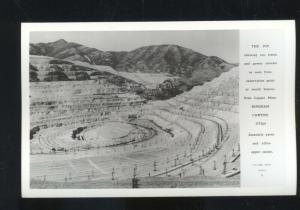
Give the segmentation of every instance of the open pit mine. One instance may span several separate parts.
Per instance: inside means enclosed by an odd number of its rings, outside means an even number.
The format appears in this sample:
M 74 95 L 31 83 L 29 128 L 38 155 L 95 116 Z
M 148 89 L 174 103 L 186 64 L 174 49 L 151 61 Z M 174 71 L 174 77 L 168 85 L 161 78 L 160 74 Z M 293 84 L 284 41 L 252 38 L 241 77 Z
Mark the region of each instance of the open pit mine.
M 139 68 L 134 62 L 130 63 L 130 71 L 126 71 L 126 66 L 131 54 L 122 58 L 119 64 L 112 65 L 99 63 L 88 55 L 59 57 L 55 54 L 40 54 L 37 46 L 33 46 L 30 58 L 30 131 L 30 166 L 31 188 L 96 188 L 175 188 L 198 187 L 238 187 L 240 183 L 239 109 L 238 100 L 239 81 L 238 65 L 230 64 L 216 57 L 202 57 L 196 66 L 188 73 L 175 68 L 161 66 L 161 70 L 152 71 L 148 61 L 141 63 L 149 68 Z

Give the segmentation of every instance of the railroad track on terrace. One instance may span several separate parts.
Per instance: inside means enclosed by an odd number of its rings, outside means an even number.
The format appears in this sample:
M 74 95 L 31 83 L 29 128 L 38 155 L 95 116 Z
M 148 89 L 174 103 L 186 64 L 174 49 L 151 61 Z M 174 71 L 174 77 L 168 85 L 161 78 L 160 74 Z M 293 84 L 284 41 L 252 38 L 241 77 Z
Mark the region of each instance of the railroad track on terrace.
M 213 117 L 218 119 L 219 120 L 224 122 L 225 126 L 225 130 L 226 130 L 225 132 L 229 131 L 228 130 L 228 124 L 224 119 L 214 115 L 204 114 L 207 116 Z M 185 101 L 181 101 L 175 98 L 174 99 L 175 101 L 181 104 L 182 104 L 194 107 L 200 107 L 200 103 L 199 105 L 194 105 L 193 103 L 189 103 Z M 165 102 L 169 105 L 173 107 L 171 108 L 178 109 L 178 107 L 169 102 Z M 203 114 L 202 116 L 204 116 Z
M 223 139 L 220 142 L 218 149 L 216 147 L 210 154 L 207 154 L 195 160 L 194 159 L 181 164 L 163 172 L 158 173 L 152 176 L 155 176 L 153 177 L 165 175 L 171 172 L 173 172 L 177 170 L 180 170 L 185 167 L 190 166 L 197 161 L 207 161 L 220 149 L 222 145 L 229 137 L 227 133 L 224 135 L 221 125 L 218 122 L 211 119 L 209 119 L 201 117 L 202 119 L 210 121 L 216 124 L 218 128 L 217 134 L 217 138 Z M 198 145 L 188 157 L 192 157 L 196 152 L 199 152 L 199 143 Z M 181 114 L 175 113 L 177 112 L 172 112 L 169 110 L 159 109 L 165 111 L 171 114 L 180 115 L 182 115 L 182 112 Z M 185 116 L 198 119 L 196 117 L 192 115 L 183 115 Z M 200 138 L 201 133 L 200 131 L 197 137 L 198 138 Z M 228 128 L 227 131 L 225 132 L 228 132 Z

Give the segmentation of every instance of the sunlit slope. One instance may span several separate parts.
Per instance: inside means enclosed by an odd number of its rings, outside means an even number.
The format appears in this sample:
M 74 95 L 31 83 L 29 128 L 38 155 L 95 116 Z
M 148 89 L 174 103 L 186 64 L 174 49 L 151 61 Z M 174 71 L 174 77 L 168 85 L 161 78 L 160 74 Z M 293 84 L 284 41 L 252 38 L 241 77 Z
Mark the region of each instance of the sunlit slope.
M 194 119 L 208 117 L 214 118 L 219 124 L 223 138 L 219 149 L 215 151 L 215 154 L 201 165 L 205 170 L 207 176 L 223 176 L 224 162 L 226 162 L 226 174 L 234 173 L 240 171 L 239 154 L 239 107 L 238 103 L 239 91 L 239 72 L 238 68 L 234 68 L 228 72 L 224 73 L 219 77 L 211 81 L 206 83 L 202 86 L 196 86 L 189 92 L 187 92 L 167 101 L 168 111 L 174 114 L 178 114 L 184 116 Z M 199 168 L 195 168 L 186 172 L 186 176 L 199 174 Z M 216 165 L 216 169 L 214 169 L 214 165 Z

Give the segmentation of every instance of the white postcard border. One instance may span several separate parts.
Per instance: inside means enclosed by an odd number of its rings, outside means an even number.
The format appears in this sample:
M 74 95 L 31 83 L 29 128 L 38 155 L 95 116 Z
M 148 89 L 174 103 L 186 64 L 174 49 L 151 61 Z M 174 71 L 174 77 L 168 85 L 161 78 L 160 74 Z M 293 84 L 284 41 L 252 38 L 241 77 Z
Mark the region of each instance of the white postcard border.
M 22 164 L 21 168 L 22 172 L 21 180 L 22 186 L 22 197 L 167 197 L 190 196 L 236 196 L 247 195 L 251 196 L 258 195 L 292 195 L 296 193 L 297 172 L 296 165 L 296 147 L 295 124 L 295 83 L 294 79 L 295 71 L 295 21 L 287 20 L 285 21 L 211 21 L 199 22 L 195 21 L 191 22 L 134 22 L 112 23 L 22 23 L 21 45 L 22 83 L 22 151 L 21 160 Z M 279 29 L 284 31 L 286 51 L 286 68 L 284 82 L 285 93 L 286 127 L 286 132 L 285 136 L 286 142 L 286 161 L 286 174 L 287 180 L 286 186 L 280 187 L 272 187 L 262 188 L 258 187 L 218 188 L 192 188 L 168 189 L 164 188 L 158 189 L 30 189 L 30 159 L 29 124 L 30 118 L 29 97 L 29 34 L 33 31 L 136 31 L 159 30 L 231 30 L 240 30 Z

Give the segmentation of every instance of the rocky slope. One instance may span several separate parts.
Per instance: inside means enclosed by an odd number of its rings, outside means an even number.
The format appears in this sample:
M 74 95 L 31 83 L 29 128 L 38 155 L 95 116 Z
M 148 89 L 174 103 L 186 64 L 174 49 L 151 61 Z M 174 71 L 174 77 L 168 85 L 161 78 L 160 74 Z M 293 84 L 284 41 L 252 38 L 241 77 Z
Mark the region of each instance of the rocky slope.
M 167 73 L 185 78 L 204 76 L 206 80 L 210 80 L 221 73 L 227 70 L 232 66 L 228 63 L 220 58 L 213 56 L 206 56 L 190 49 L 175 45 L 155 45 L 142 47 L 128 52 L 122 51 L 123 52 L 102 51 L 94 48 L 90 48 L 76 43 L 66 41 L 62 39 L 55 42 L 46 43 L 30 44 L 30 54 L 35 55 L 41 55 L 48 56 L 60 59 L 76 60 L 98 65 L 106 65 L 111 67 L 118 71 L 133 72 L 162 73 Z M 207 71 L 208 68 L 210 72 Z
M 79 61 L 91 64 L 109 66 L 119 72 L 144 73 L 166 73 L 176 78 L 166 80 L 153 89 L 139 89 L 139 94 L 148 99 L 167 99 L 190 89 L 195 86 L 200 85 L 217 77 L 233 68 L 237 64 L 231 64 L 220 58 L 215 56 L 207 56 L 189 49 L 175 45 L 155 45 L 142 47 L 128 52 L 123 51 L 121 52 L 103 51 L 60 39 L 56 42 L 44 43 L 30 44 L 30 55 L 37 55 L 47 56 L 59 59 L 55 61 L 51 61 L 51 68 L 57 68 L 48 75 L 50 79 L 44 79 L 44 81 L 67 80 L 68 76 L 64 76 L 60 66 L 71 66 L 70 71 L 76 71 L 75 76 L 75 80 L 83 80 L 90 79 L 91 74 L 87 74 L 88 68 L 83 69 L 71 63 L 73 61 Z M 31 81 L 38 81 L 39 79 L 36 75 L 36 71 L 32 70 L 30 71 Z M 125 79 L 118 76 L 117 80 L 123 81 Z M 54 63 L 56 62 L 64 62 L 62 63 Z
M 134 81 L 112 73 L 104 71 L 100 71 L 96 69 L 90 68 L 83 66 L 77 65 L 70 61 L 62 60 L 58 59 L 54 59 L 50 57 L 38 56 L 31 56 L 29 68 L 30 68 L 30 82 L 44 82 L 67 81 L 71 81 L 96 80 L 100 80 L 107 84 L 111 84 L 116 85 L 125 89 L 129 91 L 134 91 L 139 90 L 144 88 L 142 85 Z

